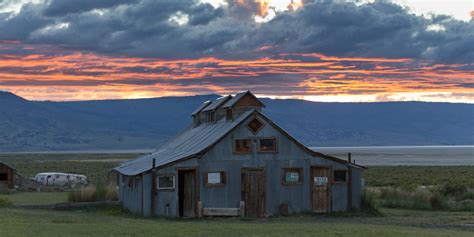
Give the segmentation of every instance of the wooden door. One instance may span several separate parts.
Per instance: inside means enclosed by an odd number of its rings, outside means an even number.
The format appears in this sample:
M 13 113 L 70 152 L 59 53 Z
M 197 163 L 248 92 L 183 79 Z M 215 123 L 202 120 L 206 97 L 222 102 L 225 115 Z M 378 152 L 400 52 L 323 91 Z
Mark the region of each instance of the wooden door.
M 311 178 L 311 184 L 312 194 L 311 192 L 312 200 L 312 208 L 313 212 L 320 213 L 324 213 L 329 211 L 331 206 L 330 187 L 330 168 L 326 167 L 312 167 Z
M 250 217 L 265 217 L 265 174 L 264 170 L 242 170 L 241 181 L 241 200 L 245 202 L 245 216 Z
M 179 208 L 180 216 L 185 217 L 196 217 L 196 209 L 197 201 L 196 196 L 197 198 L 196 191 L 196 174 L 194 170 L 192 171 L 179 171 Z

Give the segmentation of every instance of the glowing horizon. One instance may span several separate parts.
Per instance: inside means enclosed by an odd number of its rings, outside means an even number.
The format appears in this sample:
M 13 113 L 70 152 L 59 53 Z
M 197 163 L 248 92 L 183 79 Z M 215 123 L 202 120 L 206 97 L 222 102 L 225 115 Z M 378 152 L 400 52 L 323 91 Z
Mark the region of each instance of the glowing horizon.
M 54 55 L 42 51 L 42 47 L 27 45 L 16 42 L 1 42 L 0 47 L 20 47 L 28 53 L 21 55 L 0 55 L 0 90 L 9 91 L 30 100 L 75 101 L 79 100 L 130 99 L 170 96 L 183 96 L 201 94 L 229 94 L 248 89 L 252 90 L 257 94 L 272 98 L 289 98 L 325 102 L 419 101 L 474 103 L 474 89 L 470 88 L 474 79 L 474 69 L 465 64 L 440 64 L 417 60 L 400 58 L 335 57 L 317 53 L 309 54 L 285 54 L 259 58 L 234 60 L 212 57 L 170 60 L 147 58 L 117 57 L 63 50 Z

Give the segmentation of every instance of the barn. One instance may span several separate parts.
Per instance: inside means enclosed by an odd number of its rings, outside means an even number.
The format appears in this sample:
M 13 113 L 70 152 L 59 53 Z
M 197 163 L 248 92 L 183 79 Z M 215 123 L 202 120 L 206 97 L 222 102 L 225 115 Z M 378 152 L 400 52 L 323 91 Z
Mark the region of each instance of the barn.
M 307 212 L 321 213 L 348 210 L 360 207 L 363 184 L 363 167 L 352 162 L 316 152 L 303 145 L 271 120 L 264 112 L 264 104 L 248 90 L 233 96 L 229 95 L 205 102 L 191 114 L 192 120 L 187 128 L 153 153 L 123 163 L 114 169 L 118 172 L 119 196 L 122 206 L 134 213 L 145 216 L 172 216 L 181 217 L 226 216 L 265 217 L 274 215 Z
M 17 177 L 17 173 L 16 169 L 9 165 L 0 161 L 0 192 L 6 191 L 10 189 L 13 189 L 15 185 L 15 178 Z

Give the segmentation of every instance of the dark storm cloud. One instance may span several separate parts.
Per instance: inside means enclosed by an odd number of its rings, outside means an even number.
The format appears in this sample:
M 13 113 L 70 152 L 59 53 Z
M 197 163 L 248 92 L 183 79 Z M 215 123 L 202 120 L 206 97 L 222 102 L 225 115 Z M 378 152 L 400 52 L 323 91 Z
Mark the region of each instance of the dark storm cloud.
M 44 16 L 63 16 L 68 14 L 86 12 L 95 9 L 100 9 L 113 7 L 117 5 L 138 2 L 135 0 L 52 0 L 44 10 Z
M 283 53 L 322 53 L 339 56 L 430 59 L 445 63 L 474 63 L 474 21 L 466 22 L 456 20 L 446 16 L 435 16 L 429 19 L 411 14 L 398 5 L 387 2 L 378 2 L 360 5 L 329 1 L 306 2 L 305 7 L 295 12 L 281 12 L 271 21 L 262 24 L 253 22 L 253 15 L 257 12 L 254 5 L 242 6 L 231 0 L 226 8 L 215 8 L 211 5 L 192 0 L 169 1 L 153 0 L 89 0 L 85 1 L 65 0 L 54 0 L 36 5 L 27 3 L 17 15 L 5 14 L 0 15 L 0 40 L 18 40 L 29 43 L 51 44 L 70 49 L 92 51 L 100 53 L 145 57 L 172 58 L 194 58 L 208 56 L 227 58 L 263 57 Z M 433 25 L 441 29 L 429 30 Z M 271 47 L 267 50 L 258 50 L 263 47 Z M 101 9 L 99 12 L 92 9 Z

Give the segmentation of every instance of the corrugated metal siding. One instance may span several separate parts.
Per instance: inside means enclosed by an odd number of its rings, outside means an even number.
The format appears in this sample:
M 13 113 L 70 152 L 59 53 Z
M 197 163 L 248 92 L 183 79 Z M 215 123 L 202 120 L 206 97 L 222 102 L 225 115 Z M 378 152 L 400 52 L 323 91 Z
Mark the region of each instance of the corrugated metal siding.
M 364 188 L 363 171 L 359 169 L 352 169 L 352 207 L 356 209 L 360 209 L 361 207 L 361 199 L 363 192 Z
M 127 209 L 133 213 L 136 214 L 142 215 L 142 188 L 141 184 L 142 184 L 141 176 L 126 176 L 124 181 L 122 177 L 125 175 L 121 175 L 120 182 L 120 199 L 122 202 L 123 207 Z M 129 186 L 129 179 L 132 179 L 131 184 Z

